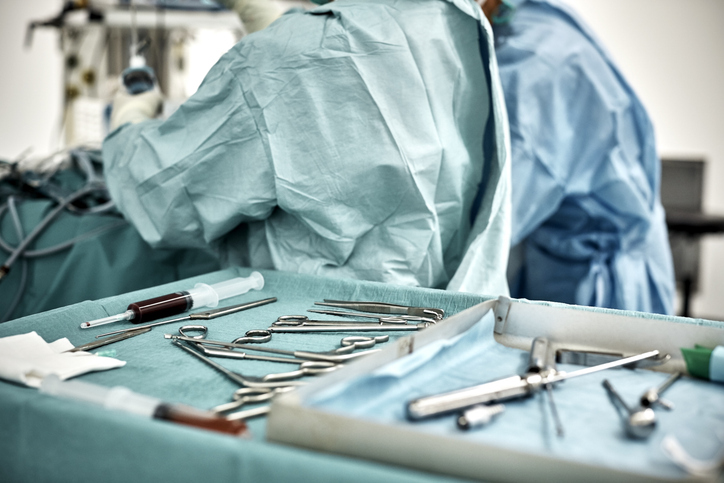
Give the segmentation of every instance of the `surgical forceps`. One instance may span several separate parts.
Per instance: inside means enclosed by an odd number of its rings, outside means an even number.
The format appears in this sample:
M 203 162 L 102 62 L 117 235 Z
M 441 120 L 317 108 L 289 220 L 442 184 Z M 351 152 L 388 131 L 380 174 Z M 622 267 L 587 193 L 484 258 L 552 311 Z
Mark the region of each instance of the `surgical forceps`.
M 373 325 L 385 327 L 402 325 L 406 324 L 410 321 L 415 321 L 425 318 L 411 316 L 411 318 L 383 317 L 374 316 L 366 314 L 358 314 L 350 312 L 322 311 L 318 312 L 332 315 L 341 314 L 374 318 L 380 322 L 376 323 L 353 321 L 323 320 L 311 320 L 308 316 L 297 315 L 280 316 L 272 325 L 272 327 L 307 326 L 338 326 L 363 325 Z M 419 323 L 428 324 L 425 326 L 433 325 L 437 322 L 431 319 L 427 319 Z
M 355 321 L 321 320 L 312 320 L 308 317 L 303 315 L 288 315 L 280 316 L 271 326 L 287 326 L 310 325 L 349 325 L 355 323 L 365 323 L 367 322 Z M 372 318 L 378 320 L 380 325 L 395 324 L 402 324 L 407 323 L 407 319 L 396 317 L 382 317 L 375 315 L 363 314 L 359 314 L 351 312 L 333 311 L 316 311 L 311 309 L 308 311 L 330 315 L 336 315 Z
M 231 344 L 259 344 L 270 341 L 273 333 L 285 334 L 299 332 L 341 332 L 404 331 L 423 329 L 435 323 L 420 322 L 417 326 L 405 323 L 385 324 L 387 323 L 369 324 L 362 322 L 352 323 L 333 320 L 311 320 L 303 315 L 283 315 L 267 329 L 254 329 L 247 331 L 244 335 L 233 340 Z M 342 347 L 333 351 L 342 354 L 347 354 L 361 348 L 371 347 L 380 342 L 385 342 L 389 341 L 389 336 L 365 337 L 360 336 L 351 344 L 352 337 L 345 337 L 342 341 Z
M 114 334 L 128 332 L 145 328 L 189 320 L 208 320 L 238 312 L 244 310 L 275 302 L 277 301 L 277 297 L 273 297 L 265 299 L 229 306 L 201 312 L 192 313 L 185 316 L 173 319 L 135 327 L 113 331 L 96 336 L 98 338 Z
M 273 326 L 266 330 L 273 333 L 301 333 L 324 332 L 376 332 L 399 331 L 415 331 L 424 329 L 435 324 L 428 322 L 420 322 L 416 324 L 410 324 L 406 323 L 402 324 L 346 323 L 348 324 L 338 323 L 333 323 L 325 325 L 301 322 L 296 325 L 284 326 Z
M 329 315 L 352 318 L 368 318 L 377 320 L 379 323 L 394 324 L 392 323 L 400 324 L 410 322 L 410 321 L 435 323 L 438 320 L 428 317 L 424 317 L 408 315 L 402 315 L 386 316 L 378 314 L 371 314 L 367 313 L 332 310 L 308 309 L 308 312 L 320 314 Z M 285 316 L 291 318 L 301 316 Z
M 315 302 L 315 305 L 352 309 L 362 312 L 368 312 L 381 314 L 404 315 L 431 318 L 435 320 L 442 320 L 445 314 L 444 310 L 436 308 L 418 307 L 414 307 L 387 303 L 375 302 L 359 302 L 324 299 L 324 302 Z
M 150 328 L 138 328 L 134 331 L 120 334 L 100 340 L 88 343 L 63 352 L 68 352 L 87 351 L 133 337 L 149 331 L 152 329 Z

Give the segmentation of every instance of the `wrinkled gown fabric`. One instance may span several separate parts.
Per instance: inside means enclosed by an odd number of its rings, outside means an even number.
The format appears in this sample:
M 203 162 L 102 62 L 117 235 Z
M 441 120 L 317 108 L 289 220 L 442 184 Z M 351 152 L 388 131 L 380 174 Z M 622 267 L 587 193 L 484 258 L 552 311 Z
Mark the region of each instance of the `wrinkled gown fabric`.
M 518 1 L 515 13 L 508 24 L 494 26 L 497 58 L 510 122 L 512 158 L 512 242 L 514 246 L 510 274 L 511 294 L 515 297 L 669 314 L 673 312 L 675 284 L 664 212 L 660 200 L 660 161 L 656 153 L 653 127 L 643 106 L 600 43 L 569 8 L 553 0 Z
M 112 132 L 104 142 L 103 155 L 108 187 L 120 210 L 150 244 L 159 247 L 214 247 L 224 265 L 237 265 L 498 295 L 507 293 L 506 267 L 510 240 L 510 183 L 507 123 L 489 26 L 474 2 L 463 0 L 342 0 L 307 11 L 286 14 L 265 29 L 245 37 L 213 66 L 197 92 L 167 119 L 124 125 Z

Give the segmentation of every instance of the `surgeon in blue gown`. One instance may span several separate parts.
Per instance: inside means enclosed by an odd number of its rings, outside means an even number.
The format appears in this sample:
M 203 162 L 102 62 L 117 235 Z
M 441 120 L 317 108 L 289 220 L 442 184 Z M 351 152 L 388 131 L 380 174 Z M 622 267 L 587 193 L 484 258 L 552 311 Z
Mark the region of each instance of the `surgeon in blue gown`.
M 673 312 L 675 284 L 664 213 L 659 196 L 660 170 L 652 125 L 642 104 L 600 43 L 570 8 L 555 0 L 505 1 L 487 0 L 482 9 L 493 12 L 495 47 L 510 122 L 512 157 L 512 248 L 509 272 L 511 292 L 514 297 L 669 314 Z
M 510 205 L 507 124 L 489 26 L 477 5 L 467 0 L 342 0 L 307 11 L 285 14 L 266 28 L 245 37 L 213 66 L 196 93 L 166 120 L 148 120 L 156 110 L 157 91 L 130 97 L 121 93 L 114 104 L 113 127 L 102 148 L 109 192 L 126 218 L 130 220 L 148 242 L 157 247 L 213 247 L 224 265 L 236 265 L 491 294 L 508 294 L 506 272 L 510 238 Z

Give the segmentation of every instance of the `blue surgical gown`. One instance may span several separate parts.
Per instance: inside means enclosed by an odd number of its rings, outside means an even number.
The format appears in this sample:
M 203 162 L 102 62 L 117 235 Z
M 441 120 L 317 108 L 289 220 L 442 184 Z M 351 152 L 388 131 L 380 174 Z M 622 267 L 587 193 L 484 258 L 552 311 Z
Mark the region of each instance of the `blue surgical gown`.
M 504 103 L 496 68 L 490 28 L 475 3 L 463 0 L 341 0 L 309 11 L 286 14 L 266 29 L 244 38 L 213 66 L 197 92 L 167 119 L 123 125 L 108 136 L 102 148 L 108 187 L 121 212 L 154 247 L 215 247 L 223 264 L 229 264 L 493 294 L 507 294 L 506 269 L 510 238 L 509 147 Z M 471 221 L 474 202 L 481 208 Z
M 664 213 L 659 196 L 660 170 L 652 125 L 643 106 L 599 42 L 570 9 L 553 0 L 520 1 L 510 23 L 494 26 L 496 49 L 511 131 L 513 218 L 512 222 L 511 293 L 516 297 L 669 314 L 673 311 L 675 284 Z

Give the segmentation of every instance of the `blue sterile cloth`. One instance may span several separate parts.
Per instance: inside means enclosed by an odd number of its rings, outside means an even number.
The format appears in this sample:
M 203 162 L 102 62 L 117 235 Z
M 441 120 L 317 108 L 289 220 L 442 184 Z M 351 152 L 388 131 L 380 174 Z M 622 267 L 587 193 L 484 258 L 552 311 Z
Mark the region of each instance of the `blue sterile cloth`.
M 565 436 L 558 439 L 546 396 L 541 393 L 532 398 L 506 402 L 506 411 L 486 427 L 465 432 L 457 429 L 454 415 L 412 423 L 405 419 L 406 403 L 419 397 L 437 394 L 523 373 L 527 365 L 528 352 L 499 345 L 493 338 L 493 315 L 489 312 L 477 325 L 453 339 L 436 342 L 371 373 L 331 387 L 308 400 L 307 404 L 320 409 L 386 424 L 399 425 L 422 432 L 464 439 L 548 456 L 660 477 L 684 477 L 684 473 L 664 456 L 659 447 L 662 437 L 668 434 L 675 435 L 692 455 L 704 459 L 718 455 L 724 443 L 724 388 L 720 385 L 683 377 L 664 393 L 663 397 L 677 405 L 671 413 L 657 408 L 658 428 L 648 440 L 636 441 L 625 438 L 621 419 L 601 384 L 607 378 L 629 404 L 634 407 L 644 391 L 663 382 L 669 375 L 641 370 L 614 369 L 569 380 L 557 385 L 553 392 L 555 403 L 565 429 Z M 570 372 L 582 367 L 571 365 L 559 365 L 558 369 Z
M 102 154 L 112 199 L 148 242 L 155 246 L 215 247 L 225 265 L 238 265 L 497 295 L 507 293 L 506 269 L 510 230 L 507 124 L 489 27 L 476 3 L 462 0 L 341 0 L 308 11 L 285 14 L 267 28 L 241 39 L 210 71 L 196 93 L 169 118 L 121 126 L 106 138 Z M 471 221 L 474 202 L 479 208 Z
M 355 481 L 405 482 L 460 481 L 449 478 L 341 457 L 271 444 L 264 441 L 265 418 L 250 422 L 253 439 L 245 440 L 125 413 L 110 411 L 89 404 L 55 398 L 24 387 L 0 381 L 0 481 L 55 482 L 99 481 L 110 482 L 146 481 L 285 482 L 312 481 L 322 482 Z M 486 300 L 478 295 L 268 271 L 262 271 L 266 282 L 263 290 L 224 300 L 221 305 L 230 305 L 277 296 L 278 302 L 201 323 L 208 326 L 208 338 L 231 341 L 251 329 L 266 328 L 281 315 L 302 314 L 323 298 L 350 300 L 371 300 L 419 306 L 427 305 L 442 308 L 450 315 Z M 177 333 L 181 325 L 198 322 L 187 321 L 154 328 L 151 332 L 98 349 L 115 351 L 115 358 L 128 362 L 122 369 L 80 376 L 79 380 L 106 386 L 124 386 L 136 392 L 167 401 L 207 409 L 229 401 L 238 385 L 163 338 L 164 333 Z M 95 335 L 130 325 L 121 323 L 80 330 L 79 323 L 123 311 L 129 303 L 193 287 L 198 281 L 211 284 L 239 276 L 248 276 L 251 271 L 231 269 L 94 302 L 89 301 L 0 324 L 0 337 L 35 331 L 48 342 L 66 336 L 76 346 L 94 340 Z M 275 334 L 267 346 L 283 349 L 327 351 L 338 347 L 343 334 Z M 295 370 L 297 365 L 215 359 L 222 365 L 245 375 L 261 376 L 268 373 Z
M 599 41 L 570 8 L 555 0 L 510 0 L 517 7 L 509 23 L 494 26 L 496 50 L 510 123 L 513 215 L 512 220 L 512 244 L 519 245 L 511 259 L 511 294 L 515 297 L 659 313 L 673 313 L 675 288 L 674 275 L 664 213 L 660 200 L 660 162 L 657 154 L 652 124 L 642 104 Z

